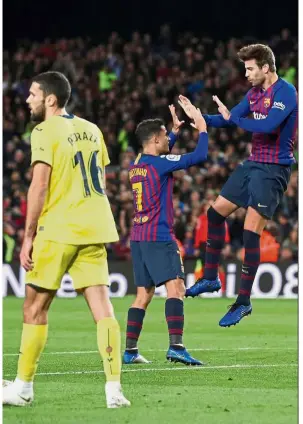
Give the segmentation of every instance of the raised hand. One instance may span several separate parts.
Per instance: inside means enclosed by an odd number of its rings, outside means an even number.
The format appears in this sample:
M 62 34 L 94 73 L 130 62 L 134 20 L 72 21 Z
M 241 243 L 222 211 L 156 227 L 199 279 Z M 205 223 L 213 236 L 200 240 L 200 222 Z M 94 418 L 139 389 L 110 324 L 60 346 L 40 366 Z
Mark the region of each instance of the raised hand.
M 231 114 L 230 112 L 224 104 L 222 103 L 218 97 L 214 95 L 213 97 L 212 95 L 213 100 L 217 103 L 218 107 L 218 110 L 221 115 L 222 113 L 222 115 L 225 120 L 229 120 Z
M 190 119 L 193 119 L 191 112 L 193 106 L 190 100 L 184 96 L 183 95 L 179 95 L 179 98 L 178 102 L 179 104 L 182 108 L 186 114 Z
M 192 127 L 196 129 L 200 132 L 207 132 L 207 127 L 206 122 L 199 108 L 195 108 L 192 104 L 190 111 L 192 118 L 194 122 L 190 124 Z
M 175 134 L 177 134 L 179 131 L 181 127 L 184 123 L 186 121 L 180 121 L 177 115 L 176 116 L 175 107 L 174 105 L 169 105 L 169 107 L 172 117 L 173 123 L 172 132 Z

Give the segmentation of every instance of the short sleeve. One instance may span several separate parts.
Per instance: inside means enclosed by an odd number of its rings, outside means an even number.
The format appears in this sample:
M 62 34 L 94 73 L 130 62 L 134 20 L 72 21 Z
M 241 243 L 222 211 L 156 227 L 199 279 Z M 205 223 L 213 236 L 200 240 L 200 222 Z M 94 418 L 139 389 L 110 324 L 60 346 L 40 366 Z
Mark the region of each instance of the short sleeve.
M 50 134 L 47 128 L 37 125 L 34 129 L 31 134 L 31 166 L 36 162 L 43 162 L 53 167 L 53 145 Z

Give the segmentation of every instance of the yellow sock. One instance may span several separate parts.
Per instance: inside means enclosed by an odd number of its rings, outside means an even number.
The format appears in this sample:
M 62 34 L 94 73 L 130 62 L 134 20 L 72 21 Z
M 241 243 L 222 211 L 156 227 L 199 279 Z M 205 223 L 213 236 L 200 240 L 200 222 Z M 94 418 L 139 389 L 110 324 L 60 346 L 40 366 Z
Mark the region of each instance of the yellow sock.
M 97 339 L 99 351 L 103 359 L 104 370 L 106 377 L 106 381 L 120 381 L 121 369 L 121 337 L 119 324 L 115 318 L 107 317 L 97 322 Z
M 39 359 L 42 352 L 45 346 L 47 339 L 48 329 L 48 325 L 43 325 L 23 324 L 23 327 L 18 365 L 18 370 L 17 377 L 21 380 L 25 382 L 29 382 L 33 381 L 34 377 L 38 364 Z

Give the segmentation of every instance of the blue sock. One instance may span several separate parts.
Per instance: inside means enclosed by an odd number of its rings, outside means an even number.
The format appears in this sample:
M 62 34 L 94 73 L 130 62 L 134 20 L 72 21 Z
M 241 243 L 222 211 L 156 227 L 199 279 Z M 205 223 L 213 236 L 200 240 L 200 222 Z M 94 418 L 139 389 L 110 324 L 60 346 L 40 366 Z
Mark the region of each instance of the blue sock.
M 244 261 L 242 267 L 241 281 L 239 293 L 236 302 L 245 305 L 249 305 L 251 292 L 255 276 L 257 272 L 260 261 L 260 235 L 254 232 L 248 230 L 244 230 L 243 235 L 244 246 L 245 250 L 245 254 Z
M 184 312 L 183 301 L 179 299 L 175 298 L 170 298 L 166 300 L 165 307 L 165 312 L 168 329 L 169 335 L 169 340 L 170 346 L 179 345 L 183 345 L 183 338 L 184 316 Z
M 208 237 L 206 247 L 205 263 L 204 276 L 207 280 L 215 280 L 218 275 L 218 270 L 220 257 L 222 249 L 225 243 L 225 222 L 226 218 L 219 214 L 214 208 L 210 207 L 207 212 L 208 222 Z
M 139 350 L 137 350 L 137 345 L 138 339 L 140 335 L 142 327 L 145 314 L 145 310 L 144 309 L 136 308 L 130 308 L 128 312 L 127 326 L 126 335 L 126 350 L 129 350 L 135 353 Z

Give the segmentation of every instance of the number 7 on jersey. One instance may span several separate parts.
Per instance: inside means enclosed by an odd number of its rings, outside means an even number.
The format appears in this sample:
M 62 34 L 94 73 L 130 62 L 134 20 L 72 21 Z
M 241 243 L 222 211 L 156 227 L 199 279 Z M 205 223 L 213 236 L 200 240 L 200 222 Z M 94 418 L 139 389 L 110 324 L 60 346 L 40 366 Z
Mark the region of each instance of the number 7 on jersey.
M 143 193 L 142 186 L 142 182 L 132 183 L 132 191 L 134 192 L 134 196 L 136 204 L 136 207 L 137 211 L 142 211 L 143 208 L 142 203 Z

